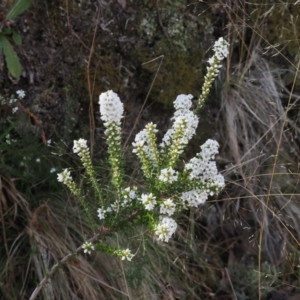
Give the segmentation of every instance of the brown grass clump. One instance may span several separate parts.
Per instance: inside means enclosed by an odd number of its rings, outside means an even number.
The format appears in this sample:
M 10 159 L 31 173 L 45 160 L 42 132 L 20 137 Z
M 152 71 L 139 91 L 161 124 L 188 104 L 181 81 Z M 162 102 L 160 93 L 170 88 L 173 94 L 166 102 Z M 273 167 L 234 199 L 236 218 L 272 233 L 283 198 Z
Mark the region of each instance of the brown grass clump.
M 24 250 L 24 244 L 26 244 L 26 230 L 24 224 L 26 224 L 26 219 L 31 218 L 31 213 L 29 209 L 28 204 L 24 198 L 17 192 L 13 180 L 0 175 L 0 201 L 1 239 L 1 255 L 0 292 L 5 299 L 17 299 L 19 294 L 15 294 L 17 287 L 21 291 L 25 289 L 28 277 L 28 265 L 24 259 L 26 253 Z M 20 286 L 20 278 L 23 279 Z
M 294 163 L 297 158 L 297 146 L 291 137 L 291 130 L 285 130 L 287 124 L 287 110 L 283 107 L 287 105 L 290 110 L 297 96 L 287 94 L 286 89 L 280 78 L 280 70 L 274 68 L 263 58 L 262 53 L 258 48 L 254 48 L 248 60 L 243 64 L 238 64 L 223 89 L 221 97 L 222 101 L 221 115 L 223 148 L 230 163 L 226 172 L 227 180 L 231 182 L 226 190 L 226 196 L 223 209 L 225 219 L 231 218 L 234 227 L 239 228 L 240 234 L 250 239 L 253 248 L 251 252 L 257 260 L 257 267 L 259 271 L 263 262 L 267 261 L 277 267 L 284 259 L 292 244 L 298 246 L 299 235 L 293 228 L 300 228 L 299 218 L 300 208 L 298 202 L 298 169 Z
M 295 91 L 298 67 L 289 64 L 289 59 L 271 45 L 261 48 L 261 44 L 268 45 L 264 30 L 280 4 L 268 6 L 264 3 L 253 1 L 252 7 L 237 3 L 226 6 L 225 10 L 230 23 L 228 30 L 232 45 L 231 56 L 227 63 L 227 73 L 222 73 L 220 77 L 223 86 L 217 84 L 217 90 L 220 91 L 221 107 L 219 115 L 219 135 L 223 145 L 219 162 L 224 164 L 227 170 L 224 171 L 228 184 L 221 198 L 223 202 L 217 206 L 221 216 L 215 218 L 220 226 L 210 231 L 213 236 L 223 239 L 226 245 L 232 241 L 226 257 L 228 269 L 227 289 L 232 290 L 233 295 L 239 299 L 245 297 L 273 299 L 277 295 L 275 290 L 282 292 L 287 285 L 290 291 L 285 291 L 287 296 L 297 288 L 298 273 L 294 259 L 299 256 L 299 212 L 299 172 L 297 163 L 299 155 L 297 135 L 299 130 L 295 121 L 291 119 L 299 98 Z M 247 288 L 244 280 L 244 276 L 253 278 L 251 286 Z M 288 87 L 284 78 L 294 76 Z M 280 68 L 275 54 L 281 57 Z M 265 52 L 273 53 L 275 58 L 269 57 Z M 273 278 L 269 283 L 264 279 Z M 252 270 L 256 273 L 251 275 Z
M 1 240 L 1 248 L 0 299 L 28 299 L 37 283 L 47 276 L 52 266 L 83 243 L 86 235 L 91 235 L 90 230 L 82 218 L 77 208 L 61 198 L 53 198 L 46 201 L 31 212 L 29 202 L 17 190 L 12 179 L 0 176 L 0 205 L 2 235 Z M 66 264 L 60 266 L 44 287 L 39 295 L 40 299 L 100 299 L 119 299 L 128 293 L 121 270 L 121 266 L 119 261 L 105 254 L 93 254 L 90 258 L 81 253 L 68 260 Z

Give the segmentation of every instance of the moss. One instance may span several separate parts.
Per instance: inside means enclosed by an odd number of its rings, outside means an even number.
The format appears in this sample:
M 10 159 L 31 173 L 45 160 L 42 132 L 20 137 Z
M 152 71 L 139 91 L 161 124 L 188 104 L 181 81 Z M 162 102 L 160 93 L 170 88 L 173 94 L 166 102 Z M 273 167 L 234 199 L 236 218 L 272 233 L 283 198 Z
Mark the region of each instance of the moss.
M 156 78 L 151 94 L 155 100 L 166 105 L 172 105 L 173 102 L 178 94 L 191 94 L 195 95 L 199 94 L 199 89 L 201 85 L 201 79 L 203 78 L 202 65 L 202 57 L 203 53 L 202 50 L 196 50 L 188 54 L 184 54 L 178 51 L 168 53 L 164 56 L 163 63 Z M 143 65 L 143 69 L 153 74 L 152 80 L 156 72 L 159 67 L 160 59 L 155 60 L 157 61 Z M 145 60 L 150 60 L 150 56 L 146 59 L 147 56 L 143 56 Z M 151 82 L 153 81 L 149 81 L 149 89 Z M 141 52 L 137 55 L 140 56 Z
M 204 41 L 212 39 L 213 27 L 210 21 L 212 17 L 209 12 L 203 14 L 199 19 L 196 13 L 192 10 L 186 1 L 173 1 L 171 6 L 168 1 L 163 1 L 159 2 L 159 6 L 153 1 L 147 1 L 147 9 L 143 10 L 140 23 L 140 35 L 144 41 L 144 44 L 136 50 L 134 55 L 142 66 L 144 71 L 150 72 L 152 74 L 147 85 L 147 90 L 151 86 L 153 78 L 159 67 L 160 60 L 158 57 L 163 55 L 164 59 L 153 87 L 151 94 L 153 99 L 166 105 L 172 104 L 178 94 L 186 93 L 190 93 L 197 96 L 200 91 L 204 73 L 205 63 L 204 59 L 208 46 Z M 145 64 L 143 63 L 153 60 L 153 62 Z

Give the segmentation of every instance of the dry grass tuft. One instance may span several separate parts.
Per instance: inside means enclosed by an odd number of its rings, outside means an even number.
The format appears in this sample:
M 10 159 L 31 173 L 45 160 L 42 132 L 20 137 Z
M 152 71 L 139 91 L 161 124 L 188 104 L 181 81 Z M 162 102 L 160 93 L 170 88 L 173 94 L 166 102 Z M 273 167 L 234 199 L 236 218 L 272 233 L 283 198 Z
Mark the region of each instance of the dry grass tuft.
M 225 173 L 228 183 L 222 209 L 224 228 L 229 229 L 231 237 L 240 235 L 239 241 L 244 244 L 248 250 L 239 260 L 245 262 L 250 255 L 255 259 L 253 267 L 258 269 L 258 289 L 264 288 L 260 281 L 262 274 L 263 263 L 266 262 L 278 270 L 280 265 L 286 258 L 288 252 L 300 246 L 299 237 L 300 222 L 298 217 L 300 212 L 298 183 L 299 179 L 297 162 L 299 153 L 298 148 L 288 125 L 287 113 L 300 98 L 287 91 L 285 86 L 281 80 L 282 70 L 272 66 L 263 56 L 262 51 L 258 48 L 254 48 L 245 63 L 236 65 L 222 89 L 221 98 L 220 126 L 223 145 L 223 154 L 229 162 Z M 259 291 L 258 297 L 262 296 Z
M 0 285 L 0 298 L 7 299 L 28 299 L 37 283 L 46 277 L 52 266 L 83 243 L 86 237 L 92 235 L 87 224 L 81 217 L 77 207 L 66 202 L 63 198 L 53 197 L 45 201 L 31 212 L 29 202 L 17 190 L 12 179 L 0 176 L 0 213 L 2 234 L 1 238 Z M 86 256 L 82 253 L 68 260 L 68 263 L 61 266 L 48 281 L 39 296 L 43 299 L 115 299 L 128 298 L 128 291 L 120 261 L 108 255 L 94 253 L 90 256 Z

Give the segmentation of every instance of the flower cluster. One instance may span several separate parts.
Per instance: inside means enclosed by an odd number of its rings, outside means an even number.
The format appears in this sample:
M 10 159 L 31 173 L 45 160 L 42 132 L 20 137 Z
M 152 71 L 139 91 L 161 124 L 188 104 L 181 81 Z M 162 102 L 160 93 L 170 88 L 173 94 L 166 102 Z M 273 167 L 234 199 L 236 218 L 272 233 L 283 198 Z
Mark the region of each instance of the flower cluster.
M 72 182 L 72 177 L 70 175 L 70 171 L 68 169 L 64 169 L 62 173 L 57 174 L 57 179 L 58 181 L 63 183 L 63 184 L 67 185 L 68 181 L 70 181 L 71 180 Z
M 17 97 L 14 96 L 16 95 L 13 95 L 8 98 L 6 98 L 1 95 L 0 96 L 0 105 L 3 105 L 8 104 L 11 108 L 12 106 L 12 112 L 14 115 L 19 108 L 16 104 L 19 101 L 17 100 L 22 100 L 26 95 L 26 93 L 22 90 L 18 90 L 16 91 Z
M 159 178 L 159 180 L 163 182 L 170 183 L 176 181 L 177 181 L 178 177 L 178 172 L 171 168 L 165 168 L 167 169 L 162 169 L 158 178 Z
M 141 131 L 137 134 L 135 138 L 135 142 L 132 144 L 134 148 L 132 153 L 136 153 L 142 163 L 142 168 L 146 177 L 150 179 L 153 169 L 159 167 L 159 155 L 156 143 L 156 134 L 158 130 L 156 129 L 156 125 L 151 122 L 146 125 L 145 129 Z
M 107 213 L 116 212 L 118 211 L 120 207 L 125 207 L 130 206 L 130 205 L 132 202 L 132 200 L 137 199 L 138 196 L 136 187 L 130 188 L 131 187 L 127 187 L 127 188 L 121 191 L 121 201 L 117 200 L 113 203 L 109 205 L 106 209 L 102 206 L 103 207 L 98 208 L 97 213 L 98 213 L 98 217 L 100 220 L 104 220 L 106 217 L 106 215 Z
M 125 259 L 129 261 L 131 261 L 134 256 L 131 252 L 131 250 L 127 248 L 127 249 L 124 250 L 120 249 L 114 251 L 114 255 L 119 256 L 117 257 L 121 257 L 121 260 L 125 260 Z
M 201 95 L 200 96 L 198 101 L 197 112 L 201 109 L 207 96 L 209 92 L 213 82 L 216 77 L 217 76 L 222 65 L 220 64 L 223 59 L 226 58 L 229 52 L 228 47 L 229 49 L 229 43 L 222 37 L 215 42 L 215 43 L 213 47 L 213 51 L 216 53 L 208 60 L 209 65 L 207 68 L 207 72 L 203 86 Z
M 123 104 L 117 94 L 110 90 L 102 94 L 99 97 L 99 103 L 100 107 L 101 119 L 105 122 L 109 123 L 114 122 L 120 124 L 120 120 L 122 119 L 124 111 Z
M 20 100 L 24 98 L 26 94 L 25 91 L 21 90 L 17 90 L 16 95 L 17 93 L 18 97 Z
M 104 215 L 103 219 L 105 218 L 106 214 L 106 213 L 110 213 L 114 211 L 118 211 L 117 210 L 118 207 L 116 203 L 113 203 L 104 210 L 102 207 L 102 210 Z M 98 216 L 100 219 L 100 209 L 98 209 Z
M 58 173 L 57 175 L 57 179 L 60 183 L 61 182 L 66 185 L 75 196 L 79 196 L 80 198 L 80 192 L 72 178 L 68 169 L 64 169 L 62 173 Z
M 177 228 L 177 223 L 171 218 L 167 217 L 163 217 L 157 225 L 155 229 L 155 234 L 158 235 L 158 240 L 165 241 L 163 242 L 168 242 L 171 237 L 175 232 Z
M 6 143 L 10 145 L 10 144 L 15 143 L 18 141 L 16 140 L 11 138 L 10 134 L 7 134 L 6 137 Z
M 177 226 L 176 221 L 169 217 L 175 213 L 177 208 L 187 207 L 197 207 L 205 202 L 209 196 L 219 192 L 224 186 L 224 179 L 222 175 L 218 173 L 216 162 L 213 160 L 218 152 L 219 145 L 216 141 L 208 140 L 205 144 L 201 146 L 201 151 L 185 165 L 182 175 L 173 168 L 185 147 L 194 134 L 198 125 L 198 117 L 191 111 L 193 95 L 179 95 L 174 102 L 174 106 L 176 110 L 172 119 L 174 122 L 172 128 L 167 131 L 160 145 L 160 151 L 157 151 L 155 140 L 156 127 L 153 123 L 149 123 L 144 130 L 140 131 L 136 136 L 133 145 L 133 152 L 136 153 L 142 163 L 142 169 L 146 178 L 151 178 L 156 181 L 165 183 L 158 186 L 168 190 L 174 184 L 180 192 L 179 197 L 175 196 L 161 200 L 161 195 L 153 193 L 147 194 L 142 194 L 140 201 L 141 201 L 145 209 L 154 213 L 158 211 L 156 208 L 157 202 L 159 205 L 159 210 L 161 221 L 156 226 L 156 234 L 159 234 L 159 240 L 168 241 L 170 237 L 175 231 Z M 185 184 L 181 185 L 182 178 L 186 178 Z M 221 53 L 227 53 L 223 48 Z
M 196 182 L 202 187 L 201 189 L 197 188 L 182 193 L 181 198 L 182 202 L 192 207 L 196 207 L 203 203 L 208 199 L 208 195 L 212 195 L 219 192 L 223 188 L 225 184 L 224 177 L 218 172 L 217 167 L 215 161 L 211 161 L 215 156 L 218 152 L 219 145 L 216 141 L 208 139 L 201 147 L 201 152 L 199 153 L 186 164 L 184 168 L 185 171 L 188 175 L 189 180 L 192 182 Z
M 122 192 L 122 201 L 121 206 L 124 207 L 131 203 L 130 202 L 138 197 L 137 192 L 137 187 L 132 187 L 134 188 L 126 187 Z
M 213 51 L 215 52 L 215 55 L 218 59 L 220 61 L 228 56 L 229 52 L 228 46 L 229 48 L 229 43 L 222 37 L 220 37 L 215 43 L 213 47 Z
M 81 157 L 83 157 L 88 151 L 87 141 L 81 138 L 77 142 L 75 139 L 73 149 L 74 154 L 75 153 L 79 153 L 77 154 Z
M 91 251 L 94 250 L 95 250 L 95 249 L 94 245 L 90 242 L 86 241 L 82 246 L 82 248 L 84 251 L 84 253 L 91 254 Z
M 195 133 L 198 125 L 198 118 L 190 109 L 192 105 L 191 99 L 194 97 L 191 95 L 186 95 L 182 94 L 177 97 L 174 103 L 175 110 L 174 117 L 170 120 L 174 120 L 174 123 L 171 129 L 168 130 L 163 138 L 161 145 L 160 145 L 163 153 L 168 152 L 168 166 L 170 167 L 174 166 L 179 156 L 184 150 L 186 146 L 192 137 Z
M 209 196 L 219 192 L 225 185 L 224 177 L 218 171 L 215 159 L 219 146 L 218 142 L 209 140 L 201 146 L 201 151 L 177 172 L 179 158 L 190 140 L 195 134 L 199 120 L 197 116 L 192 110 L 192 95 L 179 95 L 174 102 L 175 113 L 171 120 L 174 124 L 165 134 L 158 147 L 156 136 L 158 131 L 156 124 L 150 123 L 136 135 L 133 144 L 133 151 L 141 161 L 143 174 L 146 179 L 146 184 L 140 187 L 144 190 L 138 191 L 137 187 L 124 187 L 121 140 L 121 122 L 124 112 L 124 107 L 117 94 L 110 90 L 99 95 L 100 114 L 106 128 L 105 133 L 107 139 L 109 160 L 111 167 L 111 178 L 112 188 L 106 189 L 114 193 L 114 200 L 110 201 L 106 195 L 102 195 L 99 182 L 96 178 L 86 140 L 80 139 L 74 142 L 73 152 L 78 154 L 86 170 L 88 177 L 101 200 L 97 210 L 98 219 L 104 220 L 105 224 L 116 224 L 116 228 L 122 223 L 118 223 L 117 216 L 123 216 L 122 220 L 131 220 L 138 215 L 140 220 L 146 221 L 157 236 L 158 241 L 168 242 L 177 229 L 177 223 L 172 216 L 176 216 L 179 211 L 188 207 L 197 207 L 205 202 Z M 213 47 L 215 53 L 213 57 L 209 59 L 209 65 L 208 70 L 198 104 L 197 109 L 201 108 L 214 79 L 217 75 L 221 66 L 221 60 L 227 57 L 229 44 L 221 37 Z M 101 249 L 124 260 L 131 260 L 134 256 L 129 249 L 116 249 L 106 246 L 97 244 L 97 250 Z M 62 173 L 58 174 L 58 180 L 66 184 L 75 195 L 80 194 L 71 177 L 69 169 L 65 169 Z M 85 242 L 82 247 L 85 253 L 90 253 L 95 248 L 91 243 Z M 106 219 L 108 213 L 112 213 L 112 218 Z M 88 206 L 83 202 L 84 207 L 89 210 Z
M 126 260 L 131 261 L 134 255 L 132 253 L 131 255 L 131 250 L 127 248 L 127 249 L 123 251 L 121 259 L 123 260 L 128 259 Z
M 50 173 L 55 173 L 56 172 L 56 168 L 54 167 L 53 166 L 50 170 Z
M 185 169 L 189 174 L 189 179 L 192 180 L 196 179 L 204 183 L 208 188 L 214 186 L 217 190 L 217 191 L 221 190 L 224 186 L 224 179 L 222 175 L 218 173 L 217 167 L 215 161 L 211 161 L 215 156 L 218 152 L 219 143 L 216 141 L 208 139 L 201 147 L 201 152 L 196 155 L 196 157 L 192 158 L 189 163 L 185 164 Z M 212 193 L 210 190 L 208 193 Z
M 103 208 L 98 208 L 97 213 L 98 213 L 98 217 L 100 220 L 105 219 L 106 210 Z
M 105 122 L 104 124 L 106 127 L 105 135 L 107 136 L 107 140 L 109 157 L 109 161 L 111 165 L 112 171 L 112 182 L 118 190 L 122 184 L 122 176 L 121 159 L 122 155 L 121 142 L 121 120 L 123 117 L 124 109 L 123 104 L 117 94 L 110 90 L 99 95 L 99 103 L 100 107 L 101 119 Z
M 172 199 L 168 198 L 170 199 L 166 199 L 160 206 L 160 213 L 163 214 L 168 214 L 169 216 L 173 215 L 176 209 L 176 205 L 172 200 Z
M 150 147 L 148 145 L 149 138 L 146 130 L 142 130 L 142 131 L 138 133 L 135 137 L 135 142 L 132 143 L 133 147 L 134 147 L 133 151 L 139 158 L 142 163 L 142 169 L 146 178 L 152 177 L 151 176 L 152 172 L 152 168 L 154 165 L 154 157 Z
M 156 134 L 158 131 L 156 128 L 157 125 L 150 122 L 145 127 L 145 131 L 147 139 L 144 141 L 150 145 L 146 148 L 146 150 L 147 154 L 153 165 L 153 166 L 158 167 L 159 163 L 159 155 L 156 143 Z
M 79 156 L 84 167 L 85 167 L 90 180 L 93 186 L 96 191 L 99 198 L 99 201 L 101 204 L 102 200 L 102 192 L 97 181 L 96 174 L 96 173 L 93 167 L 92 161 L 90 156 L 89 149 L 87 145 L 87 141 L 81 138 L 78 141 L 74 140 L 73 151 L 75 153 Z
M 182 193 L 181 198 L 181 199 L 183 203 L 187 202 L 189 207 L 197 207 L 201 204 L 205 203 L 208 197 L 208 195 L 205 191 L 197 190 L 190 190 L 192 191 L 184 192 Z
M 157 203 L 156 198 L 152 193 L 148 194 L 142 194 L 141 197 L 140 201 L 141 201 L 145 208 L 145 209 L 150 211 L 154 209 L 154 207 L 156 204 Z
M 194 97 L 191 95 L 184 95 L 182 94 L 177 97 L 174 103 L 174 106 L 176 110 L 172 119 L 174 123 L 171 129 L 166 132 L 160 145 L 160 151 L 158 151 L 156 144 L 156 137 L 155 135 L 157 131 L 155 124 L 149 123 L 144 130 L 140 131 L 136 136 L 133 144 L 133 153 L 136 153 L 142 164 L 142 169 L 146 178 L 149 178 L 155 174 L 158 169 L 159 171 L 161 164 L 169 167 L 161 170 L 160 179 L 162 181 L 167 181 L 171 180 L 170 182 L 177 180 L 175 172 L 171 177 L 169 172 L 176 163 L 180 155 L 184 150 L 185 147 L 194 134 L 198 125 L 198 118 L 190 109 L 192 105 L 191 99 Z M 170 177 L 166 177 L 167 174 Z

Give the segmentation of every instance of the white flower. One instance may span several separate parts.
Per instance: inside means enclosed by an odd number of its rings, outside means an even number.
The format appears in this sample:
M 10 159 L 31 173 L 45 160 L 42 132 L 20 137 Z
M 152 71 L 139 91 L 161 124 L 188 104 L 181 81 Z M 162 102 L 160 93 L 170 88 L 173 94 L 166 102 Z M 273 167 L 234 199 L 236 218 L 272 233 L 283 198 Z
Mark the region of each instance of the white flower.
M 131 254 L 131 250 L 127 248 L 126 250 L 122 250 L 121 256 L 122 254 L 121 259 L 123 260 L 128 259 L 126 260 L 131 261 L 134 256 L 135 255 Z
M 225 180 L 223 175 L 219 173 L 220 174 L 216 174 L 211 180 L 214 185 L 215 185 L 220 189 L 222 189 L 225 185 Z
M 156 129 L 157 125 L 152 122 L 148 123 L 145 127 L 147 130 L 145 131 L 149 132 L 147 131 L 156 133 L 159 131 Z
M 132 152 L 134 153 L 138 153 L 143 150 L 144 146 L 144 141 L 140 141 L 135 143 L 133 142 L 132 144 L 134 148 Z
M 17 142 L 17 140 L 13 139 L 11 139 L 10 134 L 7 134 L 6 137 L 6 143 L 9 144 Z
M 48 140 L 47 141 L 47 145 L 49 146 L 51 144 L 52 140 L 50 139 Z
M 185 170 L 189 170 L 189 176 L 190 180 L 196 179 L 200 179 L 203 181 L 207 180 L 214 181 L 212 180 L 218 173 L 217 167 L 215 161 L 209 161 L 213 159 L 218 152 L 218 148 L 219 146 L 218 142 L 208 139 L 201 147 L 202 151 L 196 155 L 197 157 L 192 158 L 189 163 L 185 165 Z
M 135 142 L 138 143 L 142 143 L 142 144 L 146 143 L 149 139 L 147 131 L 145 130 L 146 129 L 142 130 L 138 133 L 136 134 L 135 138 Z
M 156 235 L 158 235 L 158 240 L 168 242 L 172 235 L 176 230 L 177 228 L 177 224 L 173 219 L 168 217 L 164 217 L 156 227 L 155 232 Z
M 12 113 L 14 114 L 19 108 L 18 107 L 14 107 L 13 109 L 12 107 Z
M 229 43 L 222 37 L 220 37 L 215 43 L 213 47 L 213 49 L 215 52 L 215 54 L 219 60 L 223 60 L 222 59 L 227 57 L 229 53 Z
M 160 213 L 163 214 L 168 214 L 170 216 L 174 214 L 176 208 L 176 204 L 171 200 L 173 199 L 167 199 L 161 204 L 160 209 Z
M 211 161 L 207 162 L 207 163 L 203 172 L 203 179 L 205 180 L 210 179 L 217 175 L 218 174 L 217 165 L 216 167 L 216 162 L 214 161 Z
M 183 202 L 188 202 L 188 205 L 191 207 L 197 207 L 201 204 L 205 203 L 208 197 L 208 195 L 205 191 L 195 190 L 190 190 L 192 191 L 184 192 L 182 193 L 181 198 Z
M 120 205 L 118 200 L 115 201 L 115 202 L 110 205 L 111 212 L 112 211 L 118 211 Z
M 191 180 L 195 179 L 199 179 L 199 178 L 202 174 L 205 167 L 205 163 L 202 159 L 194 157 L 194 158 L 191 159 L 189 163 L 185 165 L 185 170 L 189 170 L 189 179 Z
M 202 158 L 207 160 L 214 159 L 215 155 L 216 153 L 217 155 L 219 146 L 218 142 L 214 140 L 208 139 L 201 147 L 202 151 L 201 154 Z
M 41 159 L 40 161 L 40 158 L 36 158 L 36 162 L 40 163 Z
M 170 146 L 174 141 L 175 143 L 174 138 L 177 132 L 182 131 L 181 138 L 180 140 L 175 142 L 183 146 L 187 144 L 195 133 L 199 122 L 198 118 L 193 112 L 189 110 L 179 109 L 174 113 L 174 117 L 171 119 L 175 121 L 171 129 L 168 130 L 163 138 L 162 142 L 160 146 L 163 147 Z
M 98 208 L 97 213 L 98 213 L 98 217 L 101 221 L 101 219 L 105 219 L 105 214 L 107 210 L 106 211 L 102 208 Z
M 133 152 L 134 153 L 139 153 L 141 151 L 146 151 L 147 153 L 146 149 L 148 149 L 148 146 L 146 145 L 149 139 L 147 131 L 145 129 L 136 134 L 135 138 L 135 142 L 132 143 L 133 147 L 134 147 Z
M 146 195 L 148 194 L 142 194 L 141 197 L 141 201 L 144 205 L 146 210 L 153 210 L 154 207 L 157 202 L 156 203 L 156 199 L 155 197 L 151 192 L 150 194 Z
M 171 168 L 162 169 L 160 174 L 158 178 L 160 179 L 158 180 L 165 182 L 170 183 L 174 181 L 177 181 L 178 177 L 178 172 L 173 169 L 170 167 Z
M 99 97 L 99 101 L 101 117 L 102 120 L 109 123 L 111 122 L 115 122 L 119 123 L 123 116 L 124 111 L 123 104 L 117 94 L 115 93 L 111 90 L 108 91 L 104 93 L 102 93 Z
M 125 187 L 123 194 L 124 198 L 128 198 L 128 197 L 133 200 L 134 199 L 137 197 L 136 191 L 136 187 L 130 188 L 131 187 L 127 187 L 126 189 Z
M 88 149 L 87 142 L 87 141 L 81 138 L 78 141 L 74 140 L 73 152 L 75 153 L 79 153 Z
M 71 176 L 70 175 L 70 171 L 68 169 L 64 169 L 62 173 L 57 174 L 57 179 L 58 181 L 64 183 L 64 185 L 67 181 L 72 180 Z
M 129 196 L 131 199 L 135 199 L 137 196 L 136 191 L 134 190 L 130 190 L 129 192 Z
M 56 172 L 56 168 L 52 167 L 50 170 L 50 173 L 52 173 Z
M 213 65 L 215 62 L 215 56 L 212 56 L 212 57 L 208 59 L 208 63 L 211 65 Z
M 86 241 L 82 246 L 82 249 L 84 249 L 84 253 L 92 254 L 91 253 L 91 251 L 95 249 L 93 244 L 90 242 Z
M 9 104 L 12 104 L 18 101 L 17 99 L 13 98 L 12 98 L 9 100 Z
M 19 90 L 15 92 L 17 93 L 19 99 L 23 99 L 25 96 L 25 92 L 23 90 Z
M 190 94 L 188 95 L 182 94 L 180 96 L 179 94 L 174 102 L 174 106 L 176 110 L 188 110 L 190 109 L 192 105 L 192 101 L 190 100 L 194 97 Z

